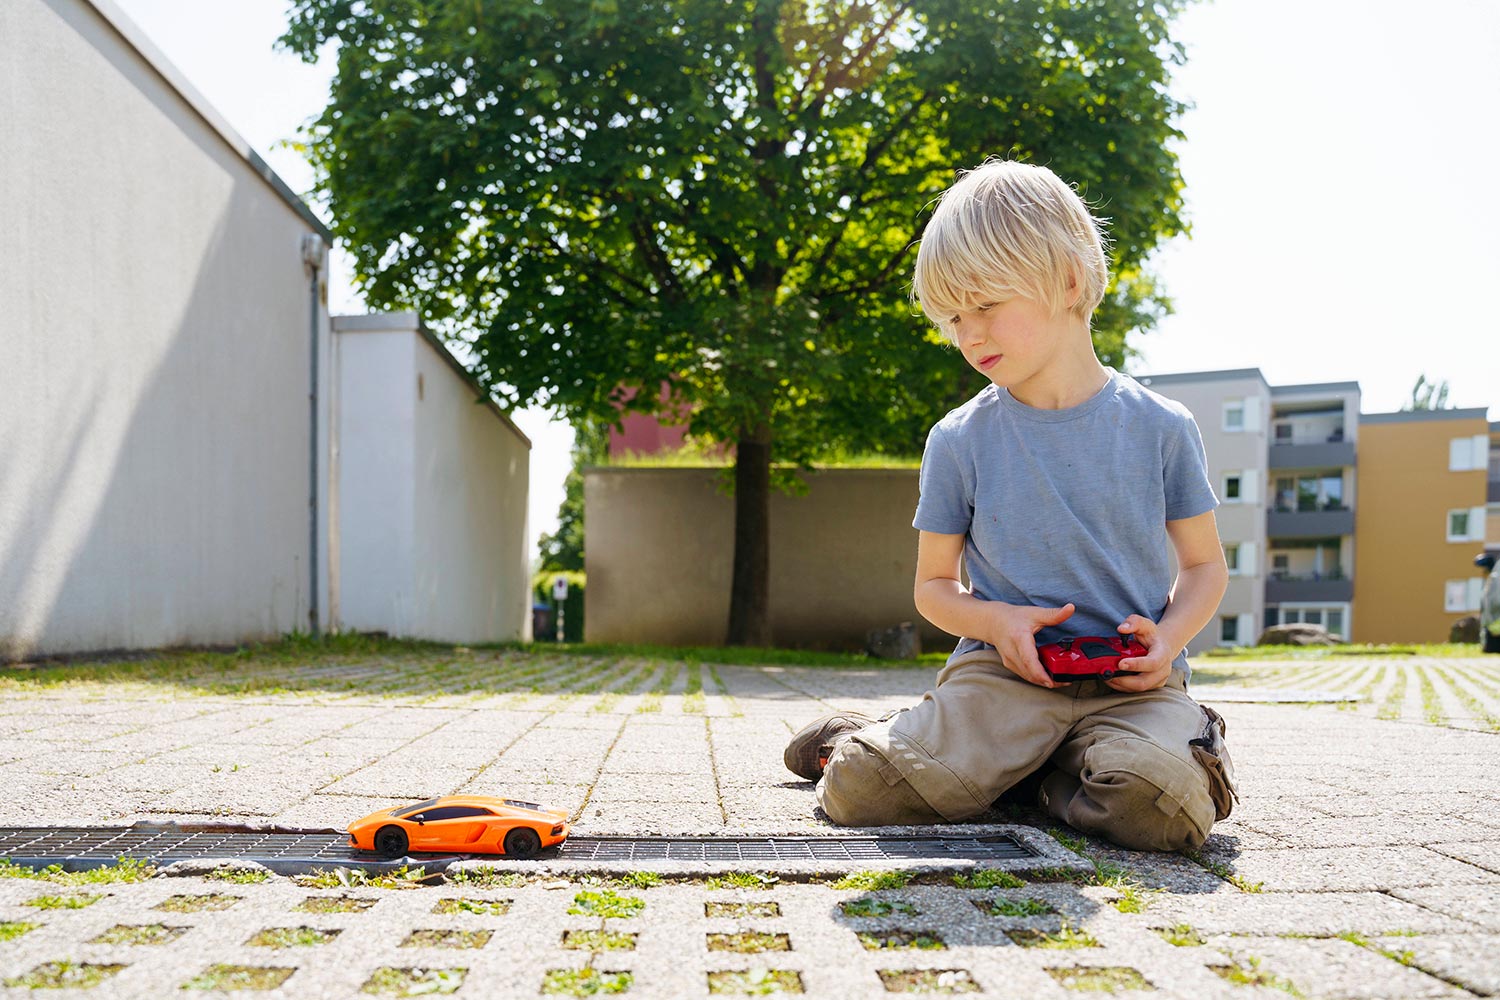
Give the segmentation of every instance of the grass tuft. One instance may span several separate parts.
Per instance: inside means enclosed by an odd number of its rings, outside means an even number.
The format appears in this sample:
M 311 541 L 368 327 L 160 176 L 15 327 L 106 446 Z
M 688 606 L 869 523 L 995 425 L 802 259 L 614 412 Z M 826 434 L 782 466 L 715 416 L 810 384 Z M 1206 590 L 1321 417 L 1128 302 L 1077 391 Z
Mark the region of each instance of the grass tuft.
M 904 888 L 913 879 L 913 872 L 899 870 L 897 871 L 862 871 L 849 873 L 831 884 L 831 888 L 839 890 L 853 890 L 870 891 L 887 890 Z

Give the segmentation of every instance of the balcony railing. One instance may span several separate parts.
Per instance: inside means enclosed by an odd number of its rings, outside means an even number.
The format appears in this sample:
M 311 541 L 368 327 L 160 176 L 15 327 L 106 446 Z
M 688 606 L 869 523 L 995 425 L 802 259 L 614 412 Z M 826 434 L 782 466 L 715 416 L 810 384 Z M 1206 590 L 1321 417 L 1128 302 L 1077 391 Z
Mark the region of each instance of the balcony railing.
M 1354 533 L 1354 510 L 1341 506 L 1311 510 L 1294 510 L 1281 506 L 1268 511 L 1267 532 L 1270 538 L 1302 538 L 1335 537 Z
M 1273 443 L 1269 449 L 1269 467 L 1273 469 L 1325 468 L 1347 467 L 1356 465 L 1354 442 L 1344 441 L 1340 435 L 1338 440 L 1280 443 Z
M 1353 599 L 1353 581 L 1337 571 L 1327 574 L 1296 575 L 1275 573 L 1266 581 L 1265 598 L 1268 604 L 1277 604 L 1291 602 L 1347 602 Z

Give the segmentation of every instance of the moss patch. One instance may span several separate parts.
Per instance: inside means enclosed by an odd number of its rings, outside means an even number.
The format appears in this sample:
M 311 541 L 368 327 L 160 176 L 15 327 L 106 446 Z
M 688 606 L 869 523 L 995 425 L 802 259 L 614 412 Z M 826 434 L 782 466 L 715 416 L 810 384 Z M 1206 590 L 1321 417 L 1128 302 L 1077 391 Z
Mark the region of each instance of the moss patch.
M 223 866 L 203 875 L 207 879 L 237 884 L 252 884 L 263 883 L 271 877 L 271 873 L 264 869 L 238 868 L 230 866 Z
M 623 993 L 629 989 L 633 981 L 631 972 L 603 973 L 593 969 L 557 969 L 547 971 L 540 991 L 545 995 L 591 996 Z
M 804 989 L 800 973 L 790 970 L 757 969 L 748 971 L 718 971 L 708 973 L 707 980 L 709 994 L 766 995 L 781 993 L 803 993 Z
M 171 896 L 152 908 L 163 911 L 183 913 L 226 910 L 241 901 L 244 897 L 216 893 L 193 895 L 188 894 Z
M 155 867 L 139 859 L 120 857 L 115 864 L 78 871 L 65 871 L 61 865 L 52 865 L 37 869 L 13 864 L 7 859 L 0 859 L 0 877 L 34 879 L 61 885 L 81 885 L 143 882 L 155 874 Z
M 157 923 L 148 925 L 131 925 L 117 924 L 93 938 L 89 943 L 111 945 L 161 945 L 177 939 L 187 932 L 190 928 L 184 927 L 171 927 Z
M 0 943 L 15 939 L 41 926 L 40 924 L 22 921 L 6 921 L 0 923 Z
M 413 931 L 401 942 L 400 947 L 415 947 L 461 949 L 475 949 L 484 947 L 494 934 L 489 930 L 419 929 Z
M 563 948 L 573 950 L 584 950 L 592 952 L 627 950 L 635 950 L 637 934 L 599 930 L 575 930 L 564 932 L 561 943 Z
M 1020 918 L 1045 915 L 1055 913 L 1055 908 L 1040 900 L 1033 898 L 1010 899 L 1006 898 L 973 900 L 973 905 L 988 916 Z
M 908 949 L 931 950 L 942 950 L 947 947 L 940 935 L 932 931 L 891 930 L 875 932 L 858 932 L 857 937 L 863 947 L 868 950 L 901 950 Z
M 218 964 L 210 967 L 201 974 L 183 985 L 184 989 L 235 991 L 266 991 L 279 988 L 293 973 L 296 969 L 280 967 L 261 967 L 226 964 Z
M 707 948 L 711 951 L 726 951 L 740 953 L 759 953 L 771 951 L 791 951 L 789 935 L 782 933 L 751 931 L 730 933 L 711 933 L 707 935 Z
M 65 960 L 45 963 L 34 968 L 22 976 L 6 979 L 5 986 L 35 989 L 91 989 L 124 969 L 125 965 L 84 963 Z
M 966 889 L 1023 888 L 1026 884 L 1023 880 L 1006 871 L 995 869 L 988 869 L 969 874 L 955 874 L 950 877 L 950 881 L 955 887 Z
M 878 974 L 887 991 L 899 993 L 948 993 L 977 992 L 980 988 L 967 970 L 878 970 Z
M 920 914 L 916 907 L 906 902 L 867 897 L 840 902 L 840 906 L 844 916 L 861 918 L 872 917 L 884 917 L 896 914 L 907 916 L 914 916 Z
M 777 884 L 779 880 L 776 876 L 767 873 L 745 872 L 734 872 L 706 878 L 703 883 L 706 888 L 715 890 L 730 889 L 768 889 Z
M 904 888 L 913 879 L 913 873 L 906 871 L 863 871 L 850 873 L 831 884 L 832 889 L 851 890 L 873 891 Z
M 364 993 L 403 997 L 453 993 L 462 985 L 467 969 L 424 969 L 383 967 L 376 970 L 361 988 Z
M 1177 947 L 1197 947 L 1205 944 L 1205 939 L 1190 924 L 1182 923 L 1168 928 L 1154 928 L 1155 933 L 1170 944 Z
M 466 913 L 479 915 L 494 916 L 502 915 L 508 912 L 512 904 L 512 900 L 506 899 L 445 898 L 439 900 L 431 912 L 449 915 Z
M 778 917 L 782 915 L 779 904 L 775 902 L 706 901 L 705 906 L 705 915 L 710 918 L 763 918 Z
M 1209 966 L 1210 970 L 1233 985 L 1262 986 L 1281 990 L 1296 996 L 1302 996 L 1300 991 L 1290 980 L 1260 968 L 1261 960 L 1257 957 L 1250 957 L 1246 964 L 1236 964 Z
M 1075 968 L 1049 968 L 1045 970 L 1064 988 L 1078 991 L 1115 992 L 1122 990 L 1151 990 L 1155 988 L 1136 969 L 1125 967 L 1079 967 Z
M 80 909 L 91 905 L 105 897 L 101 895 L 44 895 L 25 901 L 23 905 L 41 909 Z
M 491 868 L 466 868 L 451 873 L 446 876 L 450 883 L 478 888 L 514 888 L 522 886 L 527 882 L 523 874 L 512 871 L 504 871 Z
M 325 944 L 337 937 L 340 932 L 336 929 L 322 929 L 305 926 L 297 927 L 280 927 L 263 929 L 249 939 L 246 944 L 251 946 L 277 948 L 308 947 Z

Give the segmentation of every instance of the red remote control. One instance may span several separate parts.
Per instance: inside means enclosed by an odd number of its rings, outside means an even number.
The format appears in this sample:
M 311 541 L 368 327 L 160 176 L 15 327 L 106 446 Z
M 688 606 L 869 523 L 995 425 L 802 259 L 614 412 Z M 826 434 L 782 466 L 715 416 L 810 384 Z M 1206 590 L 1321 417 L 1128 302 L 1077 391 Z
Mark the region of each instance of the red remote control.
M 1117 636 L 1102 637 L 1090 636 L 1069 639 L 1038 647 L 1038 654 L 1047 673 L 1053 680 L 1107 679 L 1128 671 L 1121 671 L 1118 666 L 1121 659 L 1146 656 L 1149 650 L 1133 637 Z

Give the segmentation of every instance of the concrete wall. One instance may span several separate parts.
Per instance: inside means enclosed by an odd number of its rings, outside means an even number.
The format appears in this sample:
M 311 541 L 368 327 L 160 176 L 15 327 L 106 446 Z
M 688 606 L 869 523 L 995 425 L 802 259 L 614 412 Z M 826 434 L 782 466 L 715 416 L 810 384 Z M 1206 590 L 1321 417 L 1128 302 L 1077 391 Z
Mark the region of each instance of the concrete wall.
M 726 633 L 733 553 L 733 499 L 717 490 L 718 471 L 706 469 L 593 468 L 584 472 L 587 543 L 586 638 L 590 641 L 690 645 L 723 643 Z M 924 649 L 949 649 L 956 640 L 924 623 L 912 603 L 917 534 L 910 524 L 918 496 L 917 470 L 850 470 L 809 472 L 806 496 L 771 495 L 771 614 L 774 639 L 778 644 L 828 648 L 860 648 L 867 630 L 909 620 L 923 628 Z
M 398 635 L 465 642 L 530 638 L 530 605 L 526 513 L 530 442 L 491 401 L 476 402 L 479 392 L 444 347 L 422 332 L 413 313 L 335 318 L 338 389 L 337 425 L 338 621 L 345 629 L 380 629 Z
M 322 228 L 168 70 L 112 7 L 75 0 L 8 0 L 0 6 L 0 215 L 0 353 L 0 659 L 108 648 L 216 643 L 274 636 L 309 625 L 309 372 L 311 295 L 301 241 Z M 319 316 L 318 337 L 327 338 L 326 316 Z
M 1445 581 L 1477 578 L 1481 573 L 1471 560 L 1484 548 L 1481 541 L 1447 542 L 1447 511 L 1485 506 L 1486 470 L 1449 471 L 1449 440 L 1488 433 L 1483 410 L 1452 410 L 1415 413 L 1367 415 L 1362 418 L 1358 468 L 1359 494 L 1355 525 L 1360 547 L 1355 568 L 1355 608 L 1352 638 L 1358 642 L 1446 642 L 1451 624 L 1465 614 L 1445 611 Z

